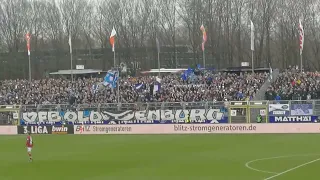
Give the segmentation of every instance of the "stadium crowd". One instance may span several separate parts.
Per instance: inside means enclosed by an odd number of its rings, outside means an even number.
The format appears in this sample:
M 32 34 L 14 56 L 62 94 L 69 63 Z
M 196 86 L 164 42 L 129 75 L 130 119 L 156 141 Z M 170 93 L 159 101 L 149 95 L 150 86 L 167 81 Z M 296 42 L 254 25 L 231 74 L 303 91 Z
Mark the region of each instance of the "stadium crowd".
M 132 77 L 122 78 L 119 80 L 120 84 L 120 101 L 123 103 L 146 102 L 160 102 L 158 101 L 175 102 L 220 101 L 243 100 L 253 98 L 255 94 L 268 77 L 268 73 L 245 73 L 238 75 L 231 73 L 206 73 L 195 76 L 191 79 L 184 81 L 180 76 L 175 74 L 165 75 L 161 77 L 160 87 L 158 91 L 155 91 L 154 85 L 156 82 L 157 78 L 153 76 L 143 76 L 138 78 Z M 48 78 L 49 79 L 34 80 L 30 82 L 27 80 L 7 80 L 1 81 L 0 96 L 0 104 L 57 104 L 80 103 L 84 104 L 101 103 L 113 103 L 117 102 L 117 88 L 113 89 L 108 87 L 104 87 L 101 83 L 104 79 L 100 78 L 79 78 L 73 81 L 59 78 L 58 79 Z M 69 101 L 73 98 L 72 102 Z
M 302 72 L 298 69 L 294 67 L 287 69 L 279 74 L 278 78 L 272 84 L 267 91 L 265 95 L 265 100 L 299 100 L 320 99 L 320 81 L 319 77 L 320 77 L 318 72 Z

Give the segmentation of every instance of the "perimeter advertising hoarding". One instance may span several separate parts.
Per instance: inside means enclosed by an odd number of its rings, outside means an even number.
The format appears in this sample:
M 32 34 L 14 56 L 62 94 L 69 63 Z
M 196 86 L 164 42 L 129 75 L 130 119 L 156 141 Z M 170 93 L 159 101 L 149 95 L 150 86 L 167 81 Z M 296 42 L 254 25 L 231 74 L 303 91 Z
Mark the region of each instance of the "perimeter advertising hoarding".
M 80 125 L 75 125 L 75 134 L 81 135 L 100 134 L 255 134 L 264 133 L 268 134 L 275 133 L 320 133 L 320 124 L 269 124 L 266 123 L 262 124 L 158 124 L 150 125 L 146 124 L 142 125 L 83 125 L 86 127 L 80 128 Z
M 0 135 L 16 135 L 17 133 L 17 126 L 10 126 L 2 125 L 4 126 L 0 126 Z
M 18 134 L 26 134 L 29 132 L 32 134 L 74 134 L 74 128 L 72 125 L 62 126 L 53 125 L 55 126 L 42 125 L 44 126 L 39 125 L 35 125 L 33 126 L 18 126 Z

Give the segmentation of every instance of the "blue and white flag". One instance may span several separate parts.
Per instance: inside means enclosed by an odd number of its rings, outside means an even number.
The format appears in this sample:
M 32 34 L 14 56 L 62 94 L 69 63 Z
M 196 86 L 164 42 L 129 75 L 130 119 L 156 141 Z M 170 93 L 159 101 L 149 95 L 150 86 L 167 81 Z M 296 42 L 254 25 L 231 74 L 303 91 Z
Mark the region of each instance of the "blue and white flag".
M 104 78 L 103 84 L 104 86 L 108 86 L 112 88 L 116 88 L 119 75 L 119 72 L 117 71 L 110 71 L 112 70 L 108 71 L 108 72 Z
M 141 89 L 143 87 L 143 83 L 138 83 L 140 84 L 136 84 L 135 87 L 136 90 Z

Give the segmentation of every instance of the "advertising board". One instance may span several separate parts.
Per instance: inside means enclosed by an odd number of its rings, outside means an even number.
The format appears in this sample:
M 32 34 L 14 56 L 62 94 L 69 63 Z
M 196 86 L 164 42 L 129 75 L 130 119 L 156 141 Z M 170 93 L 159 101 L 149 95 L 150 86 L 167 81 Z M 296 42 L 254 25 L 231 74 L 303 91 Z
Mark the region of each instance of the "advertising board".
M 131 125 L 86 125 L 85 128 L 80 128 L 81 126 L 75 124 L 75 134 L 126 134 L 252 134 L 267 133 L 265 134 L 274 133 L 320 133 L 320 124 L 308 124 L 304 123 L 300 124 L 269 124 L 266 123 L 262 124 L 157 124 L 149 125 L 151 124 Z
M 3 125 L 5 126 L 0 126 L 0 135 L 13 135 L 17 134 L 17 126 L 9 126 Z
M 269 116 L 288 116 L 290 115 L 290 111 L 289 104 L 269 104 Z
M 269 119 L 269 123 L 313 123 L 318 122 L 318 116 L 270 116 Z
M 61 126 L 57 125 L 52 125 L 54 126 L 48 125 L 36 125 L 32 126 L 18 126 L 18 134 L 26 134 L 29 132 L 32 134 L 74 134 L 74 129 L 72 125 Z

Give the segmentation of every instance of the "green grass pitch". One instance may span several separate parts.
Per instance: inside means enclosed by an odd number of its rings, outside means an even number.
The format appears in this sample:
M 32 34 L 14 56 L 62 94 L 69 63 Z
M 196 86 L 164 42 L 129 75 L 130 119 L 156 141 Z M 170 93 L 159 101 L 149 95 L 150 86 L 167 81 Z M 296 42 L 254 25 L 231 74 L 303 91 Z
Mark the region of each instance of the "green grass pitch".
M 307 134 L 301 135 L 289 134 L 285 135 L 274 134 L 270 135 L 37 135 L 33 136 L 35 146 L 33 150 L 34 162 L 29 163 L 25 146 L 26 136 L 0 136 L 0 180 L 263 180 L 276 174 L 256 171 L 258 170 L 279 173 L 316 159 L 320 158 L 320 134 Z M 320 160 L 272 178 L 272 180 L 299 180 L 303 179 L 318 180 L 319 176 Z M 272 157 L 265 160 L 257 161 L 249 164 L 255 171 L 245 166 L 248 161 Z M 287 156 L 280 158 L 273 158 L 279 156 Z

